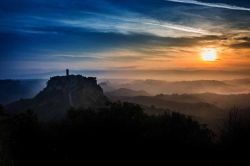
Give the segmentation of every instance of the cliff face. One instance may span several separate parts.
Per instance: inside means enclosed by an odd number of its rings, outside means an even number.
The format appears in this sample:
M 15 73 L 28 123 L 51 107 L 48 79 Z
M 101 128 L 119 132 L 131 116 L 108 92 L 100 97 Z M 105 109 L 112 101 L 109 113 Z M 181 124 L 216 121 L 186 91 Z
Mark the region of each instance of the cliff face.
M 18 113 L 24 111 L 28 109 L 34 110 L 37 115 L 39 119 L 44 120 L 57 119 L 61 119 L 71 107 L 78 108 L 96 108 L 105 107 L 105 103 L 109 100 L 104 96 L 102 88 L 97 84 L 96 78 L 92 77 L 84 77 L 80 75 L 70 75 L 68 76 L 60 76 L 52 77 L 48 82 L 46 87 L 38 94 L 34 98 L 30 99 L 22 100 L 15 102 L 6 106 L 7 110 L 12 113 Z

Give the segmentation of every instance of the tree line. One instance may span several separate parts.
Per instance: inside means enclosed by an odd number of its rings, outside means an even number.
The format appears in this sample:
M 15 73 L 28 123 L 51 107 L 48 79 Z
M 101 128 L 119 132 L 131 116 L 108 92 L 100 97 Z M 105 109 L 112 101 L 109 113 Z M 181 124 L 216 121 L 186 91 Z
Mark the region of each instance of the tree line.
M 132 158 L 144 161 L 148 158 L 157 158 L 157 160 L 163 159 L 165 163 L 201 165 L 250 165 L 247 152 L 250 147 L 250 122 L 246 120 L 241 119 L 236 109 L 230 112 L 218 137 L 205 125 L 199 123 L 188 116 L 173 112 L 167 112 L 163 115 L 155 116 L 146 115 L 143 110 L 139 105 L 128 103 L 116 102 L 111 104 L 106 108 L 97 110 L 87 109 L 69 110 L 67 116 L 62 121 L 40 122 L 33 111 L 29 110 L 25 113 L 16 115 L 9 115 L 5 113 L 3 107 L 0 108 L 0 166 L 15 166 L 31 164 L 34 165 L 75 165 L 72 163 L 84 163 L 91 160 L 93 162 L 97 161 L 102 158 L 104 160 L 110 159 L 112 161 L 118 158 L 122 161 L 127 161 Z M 145 156 L 141 159 L 139 156 Z

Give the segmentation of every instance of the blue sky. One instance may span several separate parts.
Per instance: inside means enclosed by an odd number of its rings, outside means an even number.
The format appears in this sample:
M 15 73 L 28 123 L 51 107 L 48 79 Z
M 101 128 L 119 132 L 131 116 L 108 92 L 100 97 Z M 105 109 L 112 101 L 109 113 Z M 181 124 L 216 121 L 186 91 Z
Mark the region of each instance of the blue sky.
M 0 78 L 20 78 L 45 77 L 59 73 L 67 67 L 77 73 L 88 73 L 110 77 L 115 73 L 117 75 L 127 73 L 126 78 L 135 71 L 142 73 L 153 71 L 159 75 L 167 71 L 185 71 L 203 70 L 207 71 L 214 70 L 229 72 L 237 71 L 246 77 L 250 68 L 250 1 L 244 0 L 196 0 L 115 0 L 9 0 L 0 2 L 0 67 L 1 71 Z M 201 49 L 206 47 L 219 49 L 221 57 L 217 64 L 208 65 L 197 61 L 197 57 Z

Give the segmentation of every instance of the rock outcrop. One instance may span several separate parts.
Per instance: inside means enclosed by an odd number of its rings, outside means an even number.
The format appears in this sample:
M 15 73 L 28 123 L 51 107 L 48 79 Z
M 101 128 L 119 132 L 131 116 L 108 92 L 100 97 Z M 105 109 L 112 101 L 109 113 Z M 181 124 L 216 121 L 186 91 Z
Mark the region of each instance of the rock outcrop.
M 108 100 L 104 95 L 102 88 L 98 85 L 95 77 L 84 77 L 80 75 L 69 75 L 67 76 L 59 76 L 53 77 L 47 82 L 47 86 L 39 93 L 35 97 L 31 99 L 20 100 L 16 102 L 10 104 L 6 106 L 6 110 L 11 113 L 19 113 L 25 111 L 29 109 L 34 111 L 37 115 L 39 119 L 43 120 L 47 120 L 60 119 L 64 117 L 67 112 L 70 108 L 93 108 L 93 109 L 97 108 L 104 107 Z

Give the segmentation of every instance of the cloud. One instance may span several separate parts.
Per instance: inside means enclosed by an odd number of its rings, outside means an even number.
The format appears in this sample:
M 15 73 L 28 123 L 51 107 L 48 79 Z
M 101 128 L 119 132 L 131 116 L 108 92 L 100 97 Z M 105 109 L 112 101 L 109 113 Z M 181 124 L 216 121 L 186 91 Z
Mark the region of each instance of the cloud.
M 194 0 L 164 0 L 167 1 L 181 3 L 192 4 L 204 6 L 218 8 L 228 9 L 235 10 L 250 11 L 250 8 L 235 6 L 236 5 L 231 5 L 219 3 L 212 3 L 202 2 Z
M 168 21 L 160 21 L 152 18 L 148 18 L 137 13 L 130 12 L 129 14 L 116 16 L 112 15 L 96 13 L 88 13 L 84 13 L 89 16 L 84 18 L 74 19 L 66 19 L 58 20 L 58 24 L 64 24 L 64 26 L 83 28 L 87 28 L 88 29 L 106 33 L 109 32 L 119 33 L 126 34 L 149 34 L 161 37 L 175 37 L 192 36 L 215 35 L 220 35 L 220 33 L 215 32 L 211 32 L 208 30 L 203 29 L 189 26 L 185 25 L 181 25 L 177 23 Z
M 245 33 L 241 34 L 237 36 L 236 35 L 232 37 L 231 38 L 231 43 L 227 46 L 229 47 L 237 49 L 249 49 L 250 47 L 250 37 L 248 37 L 249 35 L 249 33 L 247 33 L 243 34 Z
M 198 23 L 193 23 L 192 25 L 188 25 L 184 23 L 179 23 L 173 20 L 172 21 L 157 19 L 136 12 L 126 11 L 119 13 L 106 13 L 83 11 L 75 11 L 74 16 L 68 17 L 54 17 L 40 16 L 20 15 L 13 17 L 11 17 L 3 21 L 3 25 L 0 30 L 0 31 L 5 32 L 21 33 L 34 34 L 43 34 L 47 33 L 54 34 L 61 34 L 74 33 L 74 31 L 69 31 L 73 28 L 78 28 L 76 33 L 80 31 L 99 32 L 106 33 L 111 32 L 129 35 L 132 34 L 148 34 L 156 36 L 165 37 L 201 36 L 206 35 L 220 35 L 220 33 L 213 31 L 209 31 L 210 26 L 208 26 L 203 28 L 202 29 Z M 20 23 L 24 26 L 19 26 Z
M 86 61 L 88 62 L 97 61 L 101 59 L 100 57 L 91 56 L 81 55 L 67 54 L 63 54 L 57 55 L 53 54 L 51 55 L 49 60 L 53 60 L 54 57 L 54 60 L 58 61 L 62 61 L 66 62 L 65 61 L 69 62 L 76 61 Z
M 231 47 L 236 48 L 245 48 L 249 49 L 250 47 L 250 41 L 246 42 L 248 41 L 245 42 L 237 43 L 231 45 Z
M 143 22 L 143 24 L 158 26 L 160 27 L 167 28 L 175 30 L 187 32 L 191 33 L 195 33 L 205 35 L 221 35 L 218 33 L 209 32 L 209 31 L 197 28 L 190 27 L 188 26 L 184 26 L 176 24 L 168 23 L 169 22 L 163 23 L 158 23 L 154 21 L 150 22 L 150 21 L 148 22 Z

